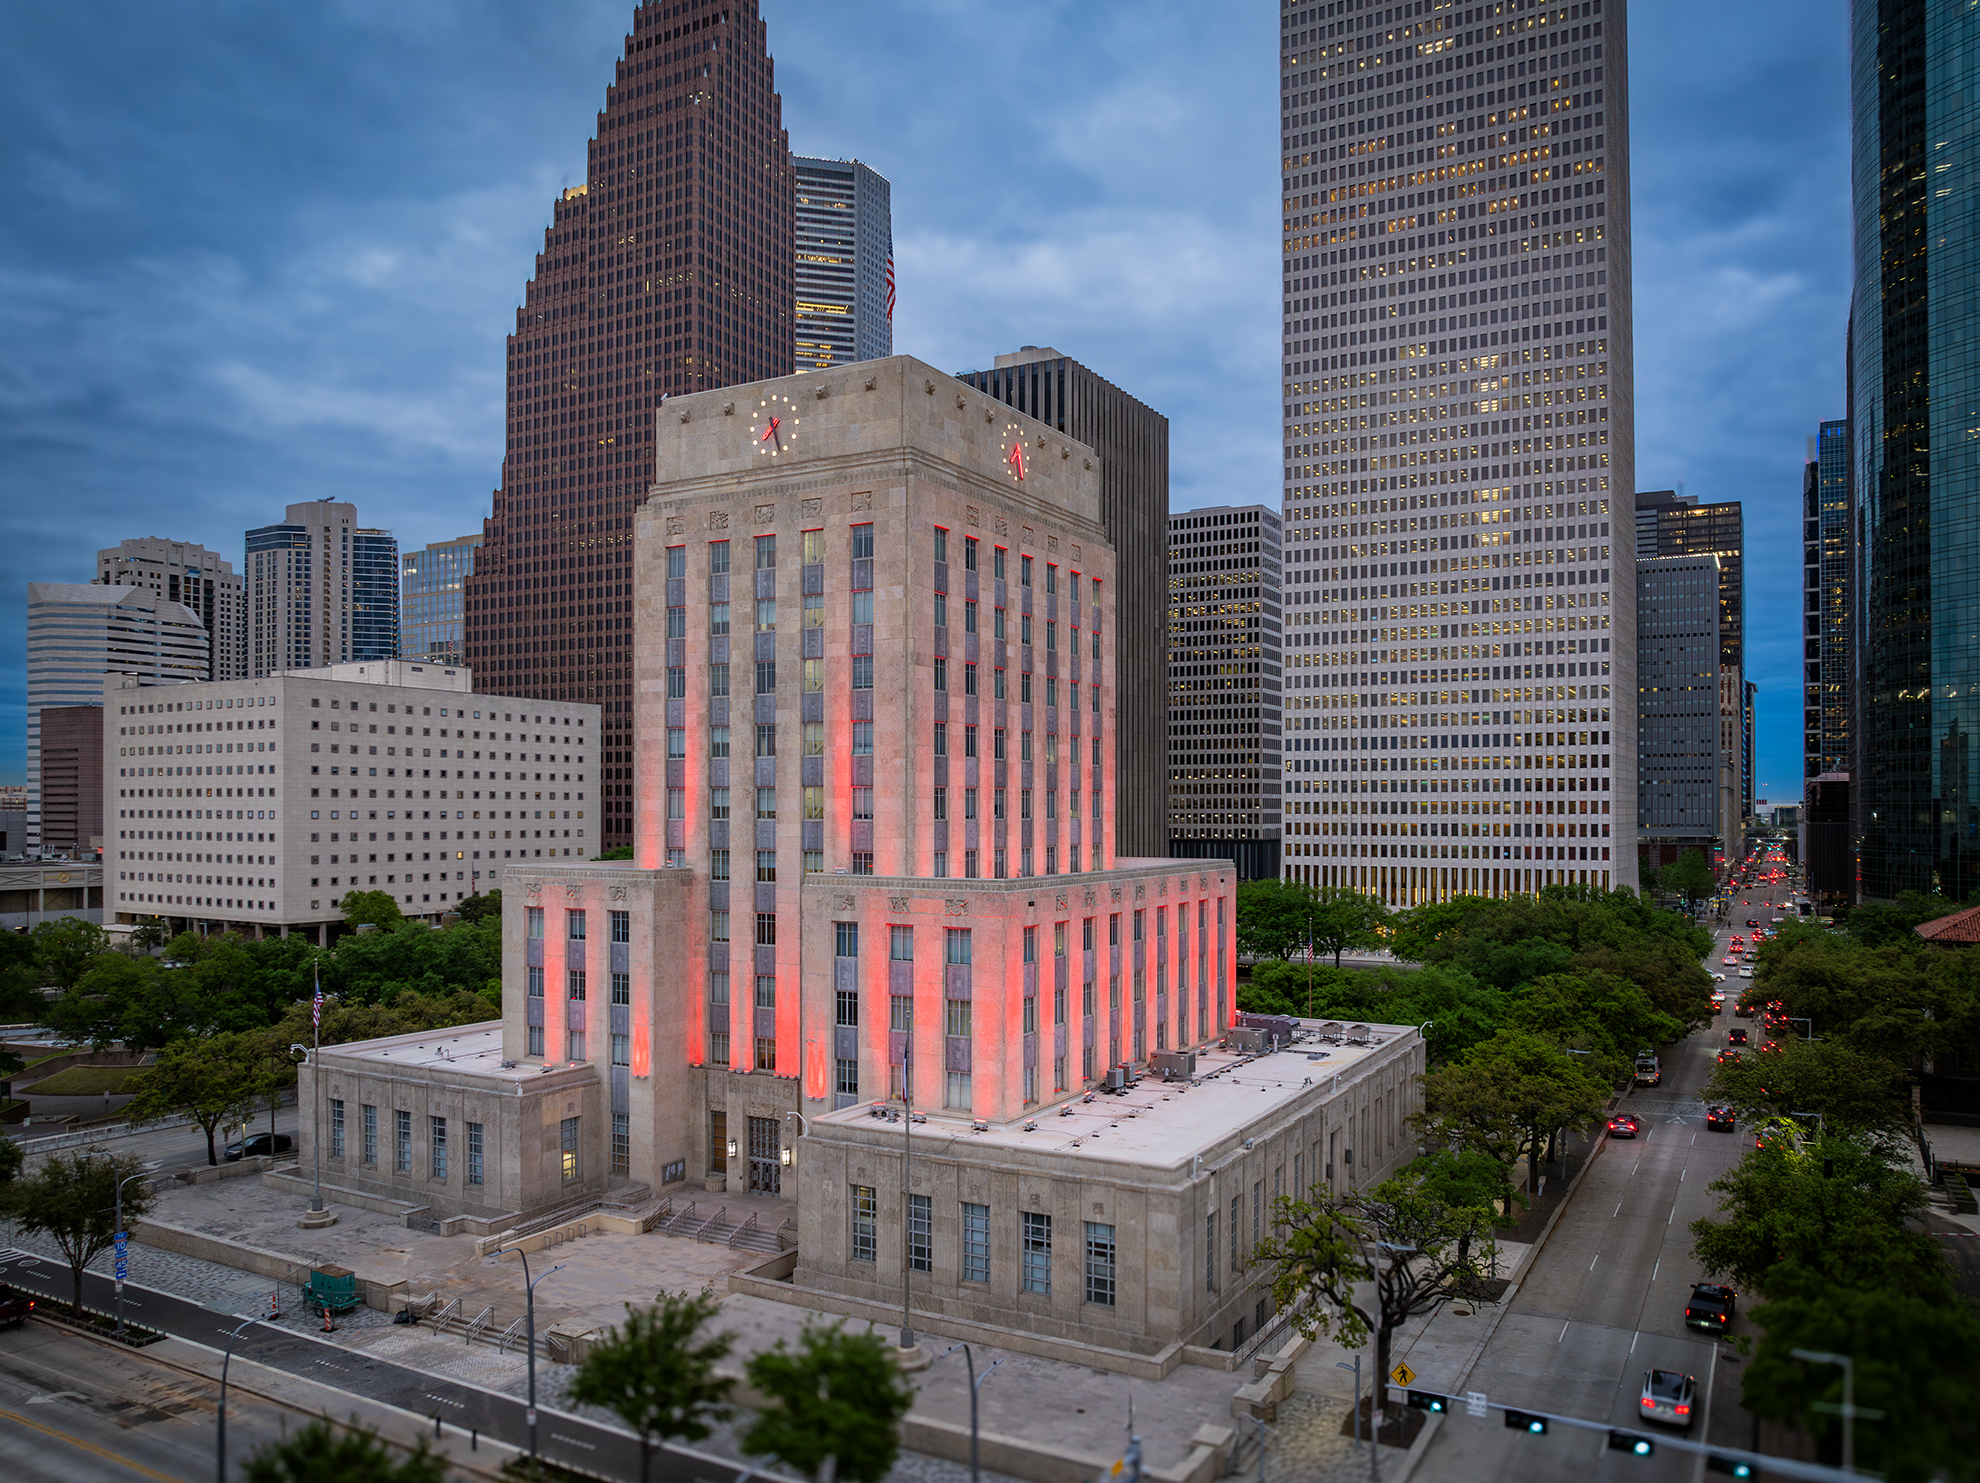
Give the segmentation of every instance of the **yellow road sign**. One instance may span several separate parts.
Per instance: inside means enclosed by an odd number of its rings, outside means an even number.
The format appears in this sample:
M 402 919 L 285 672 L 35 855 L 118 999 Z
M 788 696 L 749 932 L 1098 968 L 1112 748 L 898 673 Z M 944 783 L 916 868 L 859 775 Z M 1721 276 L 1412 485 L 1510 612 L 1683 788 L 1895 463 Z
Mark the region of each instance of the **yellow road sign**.
M 1416 1373 L 1405 1363 L 1399 1362 L 1390 1373 L 1391 1378 L 1396 1384 L 1406 1387 L 1413 1383 Z

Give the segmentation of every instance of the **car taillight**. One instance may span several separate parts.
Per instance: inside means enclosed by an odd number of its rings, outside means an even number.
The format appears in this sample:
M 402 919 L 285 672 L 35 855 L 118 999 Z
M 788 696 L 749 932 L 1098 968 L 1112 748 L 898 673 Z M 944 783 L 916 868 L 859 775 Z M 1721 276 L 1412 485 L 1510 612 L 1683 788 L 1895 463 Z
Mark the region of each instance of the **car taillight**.
M 1690 1407 L 1688 1404 L 1678 1404 L 1675 1408 L 1676 1414 L 1682 1416 L 1688 1414 Z
M 1642 1399 L 1641 1404 L 1644 1408 L 1654 1408 L 1655 1401 L 1652 1398 L 1646 1397 Z

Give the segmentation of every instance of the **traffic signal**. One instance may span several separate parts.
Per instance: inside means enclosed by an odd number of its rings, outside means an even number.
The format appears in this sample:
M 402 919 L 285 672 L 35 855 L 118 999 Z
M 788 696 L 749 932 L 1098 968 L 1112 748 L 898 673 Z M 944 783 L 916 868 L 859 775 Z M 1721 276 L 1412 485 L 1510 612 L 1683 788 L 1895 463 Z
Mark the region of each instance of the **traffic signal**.
M 1544 1435 L 1548 1428 L 1547 1420 L 1543 1416 L 1507 1409 L 1504 1414 L 1506 1427 L 1525 1431 L 1535 1435 Z
M 1728 1474 L 1736 1478 L 1751 1478 L 1756 1474 L 1753 1465 L 1743 1460 L 1719 1455 L 1708 1455 L 1706 1463 L 1707 1471 Z
M 1654 1454 L 1655 1446 L 1651 1438 L 1636 1433 L 1619 1430 L 1609 1430 L 1607 1446 L 1609 1450 L 1625 1451 L 1639 1457 L 1648 1457 Z
M 1407 1394 L 1407 1404 L 1409 1408 L 1442 1414 L 1448 1410 L 1449 1398 L 1444 1395 L 1425 1391 L 1409 1390 Z

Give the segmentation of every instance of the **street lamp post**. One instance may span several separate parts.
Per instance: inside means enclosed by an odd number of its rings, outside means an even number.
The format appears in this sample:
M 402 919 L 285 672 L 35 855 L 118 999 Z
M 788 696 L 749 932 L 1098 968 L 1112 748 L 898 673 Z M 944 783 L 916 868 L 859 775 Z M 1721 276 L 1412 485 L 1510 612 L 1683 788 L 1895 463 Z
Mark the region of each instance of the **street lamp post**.
M 1859 1414 L 1867 1419 L 1880 1419 L 1883 1411 L 1867 1408 L 1859 1410 L 1853 1402 L 1853 1357 L 1845 1354 L 1798 1349 L 1791 1350 L 1791 1356 L 1805 1362 L 1840 1365 L 1844 1373 L 1844 1399 L 1840 1407 L 1827 1403 L 1816 1403 L 1816 1409 L 1839 1411 L 1844 1421 L 1842 1468 L 1847 1474 L 1856 1472 L 1853 1422 Z
M 116 1334 L 121 1339 L 125 1334 L 123 1308 L 124 1270 L 126 1239 L 121 1213 L 121 1198 L 123 1186 L 138 1179 L 149 1179 L 149 1170 L 126 1177 L 118 1182 L 114 1196 L 115 1213 L 114 1218 L 116 1251 L 115 1256 L 114 1281 L 116 1317 Z
M 967 1342 L 954 1345 L 937 1358 L 943 1358 L 959 1349 L 965 1353 L 970 1389 L 971 1431 L 971 1450 L 970 1463 L 972 1483 L 980 1483 L 978 1404 L 978 1396 L 981 1386 L 989 1377 L 990 1373 L 1003 1362 L 1002 1357 L 995 1361 L 978 1377 L 974 1371 L 973 1352 Z
M 312 1214 L 324 1211 L 321 1175 L 321 1087 L 320 1066 L 316 1054 L 320 1049 L 320 1038 L 315 1046 L 305 1046 L 299 1043 L 292 1044 L 290 1048 L 292 1052 L 302 1052 L 307 1058 L 312 1070 L 313 1091 L 312 1104 L 312 1135 L 314 1190 L 310 1209 Z
M 560 1263 L 532 1280 L 530 1276 L 526 1252 L 519 1245 L 501 1249 L 498 1255 L 513 1252 L 522 1260 L 526 1287 L 526 1334 L 528 1382 L 526 1417 L 530 1455 L 534 1461 L 538 1457 L 536 1359 L 533 1296 L 535 1286 L 568 1264 Z
M 228 1375 L 234 1343 L 242 1332 L 260 1320 L 247 1317 L 229 1333 L 220 1380 L 217 1414 L 216 1447 L 216 1483 L 227 1483 L 226 1441 L 226 1406 Z

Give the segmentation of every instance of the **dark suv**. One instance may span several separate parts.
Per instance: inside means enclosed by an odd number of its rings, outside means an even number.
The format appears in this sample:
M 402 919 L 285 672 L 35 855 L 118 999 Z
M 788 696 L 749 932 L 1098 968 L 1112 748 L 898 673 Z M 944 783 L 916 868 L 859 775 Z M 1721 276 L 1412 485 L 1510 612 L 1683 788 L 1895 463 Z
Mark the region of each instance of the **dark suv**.
M 1728 1329 L 1735 1313 L 1736 1295 L 1733 1289 L 1719 1284 L 1703 1282 L 1695 1284 L 1685 1311 L 1686 1326 L 1722 1333 Z

